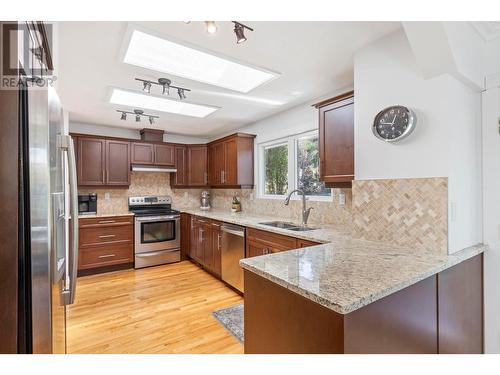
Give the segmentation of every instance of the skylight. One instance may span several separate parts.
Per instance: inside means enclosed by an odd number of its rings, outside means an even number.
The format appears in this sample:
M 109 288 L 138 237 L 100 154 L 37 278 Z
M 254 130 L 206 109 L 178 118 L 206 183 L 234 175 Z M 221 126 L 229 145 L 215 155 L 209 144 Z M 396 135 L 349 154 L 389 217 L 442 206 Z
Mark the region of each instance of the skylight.
M 134 108 L 141 108 L 164 112 L 177 114 L 201 118 L 203 118 L 216 111 L 218 108 L 214 107 L 189 103 L 184 101 L 180 101 L 149 95 L 113 88 L 113 90 L 109 101 L 113 104 L 128 106 Z
M 145 68 L 167 73 L 181 77 L 241 92 L 246 93 L 279 75 L 277 74 L 238 63 L 195 49 L 152 35 L 134 29 L 131 35 L 130 41 L 123 62 Z

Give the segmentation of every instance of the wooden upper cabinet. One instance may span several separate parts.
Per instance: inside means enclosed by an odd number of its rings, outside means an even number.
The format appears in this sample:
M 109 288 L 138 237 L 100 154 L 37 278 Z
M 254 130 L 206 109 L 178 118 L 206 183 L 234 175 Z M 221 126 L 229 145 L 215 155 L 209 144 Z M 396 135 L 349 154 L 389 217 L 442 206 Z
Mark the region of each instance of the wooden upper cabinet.
M 106 162 L 105 185 L 130 185 L 130 142 L 114 140 L 106 140 Z
M 173 167 L 175 164 L 175 146 L 171 144 L 154 144 L 154 165 L 169 166 Z
M 233 138 L 224 142 L 223 141 L 224 151 L 224 162 L 223 185 L 238 185 L 238 138 Z M 253 185 L 253 177 L 251 183 Z M 247 167 L 251 167 L 249 164 Z M 253 148 L 253 141 L 252 146 Z
M 105 185 L 106 153 L 106 142 L 104 139 L 87 137 L 78 137 L 78 144 L 77 148 L 78 152 L 77 161 L 78 159 L 77 169 L 78 185 L 98 186 Z
M 335 187 L 351 187 L 351 182 L 354 178 L 354 93 L 350 92 L 338 97 L 314 105 L 319 109 L 319 136 L 320 158 L 320 177 L 328 186 Z
M 192 186 L 208 186 L 208 171 L 207 173 L 208 164 L 207 155 L 208 157 L 207 145 L 188 145 L 187 148 L 187 185 Z
M 253 181 L 254 175 L 253 167 L 254 155 L 254 135 L 238 133 L 213 142 L 209 144 L 209 165 L 210 185 L 213 187 L 252 188 L 254 183 Z
M 175 159 L 175 167 L 177 171 L 176 173 L 170 173 L 170 179 L 172 187 L 182 186 L 187 186 L 187 147 L 183 145 L 177 145 L 174 147 Z
M 155 145 L 151 143 L 147 143 L 133 142 L 132 145 L 132 163 L 135 164 L 151 165 L 154 164 L 154 147 Z

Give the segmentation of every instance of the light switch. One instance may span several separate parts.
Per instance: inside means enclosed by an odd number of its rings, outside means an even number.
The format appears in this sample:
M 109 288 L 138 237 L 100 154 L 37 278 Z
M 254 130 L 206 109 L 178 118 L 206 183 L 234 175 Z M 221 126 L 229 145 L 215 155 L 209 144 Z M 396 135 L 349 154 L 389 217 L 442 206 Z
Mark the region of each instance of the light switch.
M 110 198 L 110 193 L 109 192 L 105 192 L 104 197 L 105 200 L 109 200 Z
M 338 202 L 340 206 L 344 206 L 346 203 L 346 197 L 344 192 L 342 191 L 340 191 L 338 195 Z

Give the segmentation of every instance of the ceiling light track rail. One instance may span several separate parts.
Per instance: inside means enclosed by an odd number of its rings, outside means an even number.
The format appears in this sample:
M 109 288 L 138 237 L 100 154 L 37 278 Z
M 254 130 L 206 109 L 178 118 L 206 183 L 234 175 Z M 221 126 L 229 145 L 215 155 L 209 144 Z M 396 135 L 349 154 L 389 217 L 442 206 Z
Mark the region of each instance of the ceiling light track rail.
M 166 78 L 159 78 L 157 82 L 138 78 L 135 78 L 135 80 L 142 82 L 143 86 L 142 90 L 147 93 L 150 93 L 152 85 L 156 85 L 162 87 L 162 95 L 170 95 L 170 89 L 176 89 L 180 100 L 186 99 L 185 91 L 190 92 L 192 90 L 187 88 L 173 85 L 171 80 Z
M 145 114 L 143 110 L 135 109 L 134 108 L 133 112 L 124 110 L 115 110 L 120 113 L 121 113 L 121 115 L 120 119 L 124 121 L 127 119 L 127 114 L 130 114 L 135 116 L 135 121 L 137 122 L 141 122 L 141 117 L 147 117 L 149 120 L 149 122 L 152 126 L 155 122 L 154 119 L 159 119 L 159 116 L 149 114 Z

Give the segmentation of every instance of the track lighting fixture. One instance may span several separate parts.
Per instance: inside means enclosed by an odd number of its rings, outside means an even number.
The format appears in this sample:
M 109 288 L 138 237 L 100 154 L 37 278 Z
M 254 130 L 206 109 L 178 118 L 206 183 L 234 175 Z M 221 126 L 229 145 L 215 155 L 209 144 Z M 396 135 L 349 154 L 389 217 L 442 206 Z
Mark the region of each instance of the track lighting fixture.
M 247 39 L 244 34 L 244 30 L 247 29 L 251 31 L 253 31 L 253 29 L 241 23 L 235 21 L 231 21 L 234 23 L 234 32 L 236 36 L 237 40 L 237 44 L 239 44 L 246 41 Z
M 147 91 L 143 89 L 145 91 L 150 94 L 150 89 L 152 84 L 162 87 L 162 95 L 170 95 L 170 88 L 178 89 L 177 90 L 180 99 L 186 99 L 185 91 L 191 91 L 191 90 L 183 87 L 175 86 L 170 83 L 172 83 L 170 79 L 164 78 L 159 78 L 157 82 L 145 80 L 139 78 L 135 78 L 135 80 L 142 82 L 144 87 L 148 86 L 148 90 Z
M 150 93 L 151 86 L 151 82 L 145 81 L 143 81 L 143 91 L 149 93 Z
M 217 29 L 217 25 L 216 25 L 215 21 L 205 21 L 206 29 L 209 34 L 212 34 L 216 33 Z
M 121 115 L 120 119 L 122 120 L 126 120 L 127 116 L 127 114 L 135 115 L 135 121 L 137 122 L 141 122 L 141 117 L 148 117 L 149 119 L 150 124 L 154 124 L 154 119 L 158 119 L 160 117 L 158 116 L 147 114 L 145 114 L 143 110 L 138 109 L 134 109 L 133 112 L 122 110 L 118 110 L 116 111 L 121 113 Z
M 182 100 L 186 98 L 184 91 L 184 89 L 180 88 L 178 88 L 178 93 L 180 100 Z
M 254 29 L 246 25 L 236 21 L 231 21 L 234 25 L 234 32 L 236 36 L 236 40 L 237 44 L 240 44 L 246 41 L 247 39 L 244 34 L 245 29 L 249 30 L 250 31 L 254 31 Z M 216 33 L 218 28 L 216 22 L 214 21 L 205 21 L 205 27 L 208 34 L 214 34 Z M 185 23 L 189 23 L 191 21 L 184 21 Z

